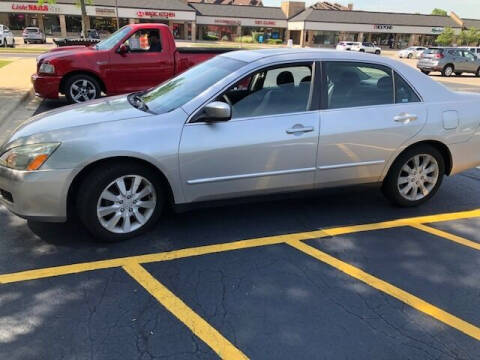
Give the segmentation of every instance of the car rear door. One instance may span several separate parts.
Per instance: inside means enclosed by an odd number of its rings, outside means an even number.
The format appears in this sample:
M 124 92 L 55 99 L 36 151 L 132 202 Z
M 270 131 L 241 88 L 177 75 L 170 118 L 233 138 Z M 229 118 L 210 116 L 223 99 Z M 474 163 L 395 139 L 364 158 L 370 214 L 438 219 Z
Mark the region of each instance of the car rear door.
M 232 106 L 232 120 L 221 122 L 211 122 L 193 119 L 184 126 L 179 149 L 180 169 L 185 197 L 189 201 L 207 200 L 290 190 L 309 189 L 314 186 L 314 180 L 319 128 L 319 114 L 311 102 L 313 62 L 289 63 L 271 68 L 264 68 L 250 75 L 250 94 L 239 98 L 227 97 L 230 93 L 242 88 L 238 85 L 246 82 L 242 79 L 224 94 L 220 95 L 216 100 L 230 102 Z
M 399 147 L 419 132 L 426 122 L 427 116 L 426 109 L 417 93 L 398 75 L 389 68 L 378 64 L 336 61 L 323 63 L 323 84 L 320 138 L 318 150 L 316 183 L 318 187 L 379 181 L 385 167 Z M 396 86 L 393 90 L 394 78 Z
M 464 65 L 465 71 L 472 72 L 476 72 L 478 67 L 477 58 L 473 53 L 467 50 L 462 50 L 461 52 L 463 56 L 465 67 Z

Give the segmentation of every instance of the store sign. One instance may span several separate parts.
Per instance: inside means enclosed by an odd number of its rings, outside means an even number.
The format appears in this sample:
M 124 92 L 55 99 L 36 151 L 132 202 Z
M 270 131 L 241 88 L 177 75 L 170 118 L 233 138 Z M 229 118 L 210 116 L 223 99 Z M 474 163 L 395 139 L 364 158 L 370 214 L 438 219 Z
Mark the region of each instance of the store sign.
M 142 11 L 137 11 L 137 17 L 142 18 L 168 18 L 166 19 L 173 18 L 171 19 L 176 18 L 176 13 L 172 11 L 154 11 L 140 10 Z
M 393 28 L 393 26 L 392 25 L 382 24 L 377 24 L 373 25 L 373 27 L 375 30 L 392 30 Z
M 215 19 L 214 22 L 216 24 L 230 25 L 235 26 L 241 25 L 241 22 L 237 20 L 225 19 Z
M 12 10 L 18 12 L 45 12 L 52 13 L 52 12 L 56 13 L 60 12 L 59 8 L 50 5 L 42 4 L 44 5 L 34 4 L 24 4 L 14 3 L 10 6 Z
M 434 27 L 436 28 L 432 28 L 432 33 L 437 34 L 439 34 L 443 32 L 444 30 L 444 28 L 442 27 Z
M 116 14 L 115 9 L 113 8 L 107 8 L 99 7 L 95 7 L 95 14 L 99 16 L 115 16 Z
M 277 25 L 276 21 L 268 20 L 255 20 L 255 25 L 264 26 L 275 26 Z

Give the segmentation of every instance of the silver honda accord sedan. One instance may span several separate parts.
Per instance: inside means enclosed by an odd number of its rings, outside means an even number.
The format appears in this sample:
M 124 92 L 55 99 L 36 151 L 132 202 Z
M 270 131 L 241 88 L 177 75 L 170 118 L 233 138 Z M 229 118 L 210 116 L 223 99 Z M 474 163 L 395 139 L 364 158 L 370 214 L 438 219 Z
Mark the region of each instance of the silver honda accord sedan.
M 453 175 L 480 164 L 480 95 L 452 92 L 415 69 L 391 59 L 361 53 L 305 49 L 275 49 L 231 52 L 213 58 L 152 89 L 127 95 L 102 99 L 49 112 L 32 118 L 22 125 L 0 149 L 0 202 L 20 217 L 44 221 L 64 221 L 75 212 L 89 231 L 97 238 L 110 241 L 132 237 L 153 227 L 168 202 L 179 205 L 211 200 L 366 183 L 381 183 L 384 195 L 399 206 L 416 206 L 431 198 L 437 191 L 444 175 Z

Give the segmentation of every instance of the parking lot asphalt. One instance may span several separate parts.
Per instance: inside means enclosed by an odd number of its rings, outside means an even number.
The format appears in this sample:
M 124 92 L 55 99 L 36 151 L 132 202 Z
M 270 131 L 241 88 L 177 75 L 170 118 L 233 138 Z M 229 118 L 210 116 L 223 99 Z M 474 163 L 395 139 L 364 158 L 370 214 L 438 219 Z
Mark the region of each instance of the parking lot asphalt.
M 422 207 L 405 209 L 391 206 L 376 187 L 357 187 L 325 190 L 296 196 L 263 198 L 242 204 L 198 209 L 179 214 L 168 211 L 153 231 L 135 239 L 117 244 L 96 243 L 75 221 L 65 224 L 47 224 L 25 221 L 0 208 L 0 359 L 24 360 L 51 359 L 293 359 L 480 359 L 480 272 L 480 169 L 474 169 L 445 180 L 436 196 Z M 66 105 L 61 101 L 42 101 L 36 113 Z M 456 90 L 479 91 L 477 86 L 454 82 L 445 84 Z
M 480 355 L 480 318 L 477 311 L 480 291 L 480 234 L 480 169 L 446 179 L 436 198 L 418 209 L 398 209 L 387 203 L 376 188 L 365 187 L 330 190 L 293 198 L 269 199 L 218 208 L 199 209 L 180 214 L 169 212 L 152 233 L 116 245 L 96 243 L 76 224 L 47 224 L 26 222 L 0 209 L 0 359 L 212 359 L 216 358 L 289 359 L 293 358 L 358 359 L 477 359 Z

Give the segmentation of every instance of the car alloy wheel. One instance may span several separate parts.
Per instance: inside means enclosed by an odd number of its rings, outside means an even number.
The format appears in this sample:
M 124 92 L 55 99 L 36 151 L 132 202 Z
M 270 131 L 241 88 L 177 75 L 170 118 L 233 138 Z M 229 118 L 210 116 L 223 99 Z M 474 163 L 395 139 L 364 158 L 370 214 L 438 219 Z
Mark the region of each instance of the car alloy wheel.
M 101 193 L 97 203 L 97 216 L 100 223 L 107 231 L 118 234 L 127 234 L 135 231 L 145 225 L 153 215 L 157 204 L 157 197 L 155 187 L 144 177 L 137 175 L 126 175 L 118 178 L 109 184 Z
M 453 74 L 454 70 L 452 66 L 449 65 L 445 67 L 443 71 L 443 75 L 447 77 L 449 77 Z
M 439 178 L 439 166 L 437 160 L 432 156 L 428 154 L 418 154 L 409 159 L 402 167 L 399 173 L 397 181 L 398 190 L 401 196 L 410 201 L 417 201 L 422 199 L 429 195 L 431 191 L 435 188 Z
M 71 84 L 69 91 L 71 99 L 73 100 L 73 102 L 79 103 L 91 100 L 97 98 L 97 91 L 96 87 L 90 80 L 86 79 L 79 79 Z

